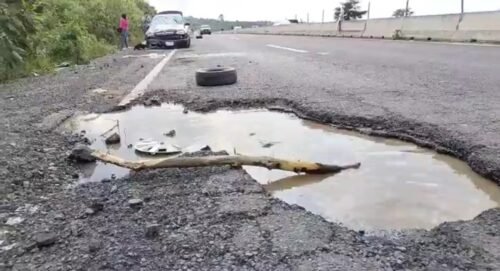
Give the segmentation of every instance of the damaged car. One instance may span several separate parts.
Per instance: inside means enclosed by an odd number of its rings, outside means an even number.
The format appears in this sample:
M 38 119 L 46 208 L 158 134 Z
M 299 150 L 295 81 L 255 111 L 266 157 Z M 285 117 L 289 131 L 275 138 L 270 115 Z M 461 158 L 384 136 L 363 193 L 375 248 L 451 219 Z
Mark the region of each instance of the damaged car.
M 153 17 L 146 33 L 146 44 L 149 49 L 176 48 L 189 48 L 191 43 L 191 33 L 190 24 L 185 22 L 182 11 L 163 11 Z

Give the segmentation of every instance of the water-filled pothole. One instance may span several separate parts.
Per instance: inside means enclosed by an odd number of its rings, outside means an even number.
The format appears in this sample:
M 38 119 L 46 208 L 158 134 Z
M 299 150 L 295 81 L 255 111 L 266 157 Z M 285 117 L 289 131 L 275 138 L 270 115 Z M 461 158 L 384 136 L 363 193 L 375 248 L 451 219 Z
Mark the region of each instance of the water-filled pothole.
M 106 149 L 102 134 L 118 123 L 122 144 L 109 149 L 111 153 L 130 160 L 141 159 L 128 145 L 148 138 L 183 147 L 207 144 L 215 151 L 223 150 L 251 155 L 265 155 L 280 158 L 305 160 L 340 165 L 361 162 L 363 166 L 358 170 L 347 171 L 333 176 L 296 175 L 292 173 L 252 167 L 246 167 L 247 172 L 275 196 L 289 203 L 299 205 L 334 222 L 341 223 L 351 228 L 370 230 L 382 229 L 431 228 L 445 221 L 471 219 L 483 211 L 500 205 L 500 189 L 493 183 L 476 174 L 464 163 L 456 159 L 396 140 L 376 138 L 336 129 L 332 127 L 302 120 L 292 115 L 262 110 L 236 111 L 219 111 L 207 114 L 192 113 L 184 114 L 182 106 L 164 105 L 160 107 L 147 108 L 139 106 L 127 111 L 100 115 L 89 115 L 76 118 L 69 123 L 71 129 L 75 131 L 85 130 L 88 137 L 94 140 L 93 147 L 102 150 Z M 86 169 L 82 181 L 99 181 L 114 174 L 119 177 L 126 175 L 129 171 L 115 166 L 98 163 Z M 176 136 L 172 138 L 163 135 L 172 129 L 176 129 Z M 270 147 L 265 145 L 270 142 L 277 143 Z

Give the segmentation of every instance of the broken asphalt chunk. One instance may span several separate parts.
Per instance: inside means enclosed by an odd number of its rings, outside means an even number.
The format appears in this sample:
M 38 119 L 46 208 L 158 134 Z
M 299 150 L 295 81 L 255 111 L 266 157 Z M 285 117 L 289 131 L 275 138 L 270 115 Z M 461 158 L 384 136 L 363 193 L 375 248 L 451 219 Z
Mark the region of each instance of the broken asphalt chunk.
M 96 158 L 92 156 L 92 151 L 88 146 L 81 144 L 77 144 L 73 149 L 69 157 L 70 159 L 80 163 L 88 163 L 95 162 Z

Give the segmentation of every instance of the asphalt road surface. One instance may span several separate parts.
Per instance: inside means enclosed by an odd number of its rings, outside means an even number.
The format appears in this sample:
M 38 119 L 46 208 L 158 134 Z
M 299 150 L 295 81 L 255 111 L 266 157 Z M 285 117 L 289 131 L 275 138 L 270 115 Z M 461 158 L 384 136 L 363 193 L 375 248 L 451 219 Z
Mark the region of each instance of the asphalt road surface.
M 165 102 L 179 102 L 194 110 L 206 111 L 221 108 L 269 107 L 292 111 L 303 117 L 383 136 L 397 137 L 448 153 L 467 161 L 473 169 L 496 182 L 500 182 L 500 88 L 500 47 L 374 40 L 250 35 L 212 35 L 193 42 L 191 49 L 159 51 L 127 51 L 100 59 L 86 66 L 69 68 L 52 75 L 24 79 L 0 86 L 0 148 L 0 270 L 328 270 L 500 270 L 500 209 L 488 210 L 473 221 L 446 223 L 430 231 L 408 231 L 381 236 L 368 236 L 328 222 L 299 208 L 272 199 L 244 172 L 234 169 L 164 170 L 138 173 L 124 179 L 67 188 L 78 178 L 78 166 L 67 161 L 67 152 L 83 137 L 61 133 L 55 129 L 66 118 L 80 112 L 105 112 L 142 102 L 154 96 Z M 197 87 L 194 80 L 195 69 L 217 65 L 232 66 L 238 69 L 239 83 L 230 86 L 207 88 Z M 143 207 L 138 210 L 130 208 L 127 202 L 132 198 L 144 199 Z M 157 224 L 158 236 L 151 238 L 144 234 L 152 224 Z

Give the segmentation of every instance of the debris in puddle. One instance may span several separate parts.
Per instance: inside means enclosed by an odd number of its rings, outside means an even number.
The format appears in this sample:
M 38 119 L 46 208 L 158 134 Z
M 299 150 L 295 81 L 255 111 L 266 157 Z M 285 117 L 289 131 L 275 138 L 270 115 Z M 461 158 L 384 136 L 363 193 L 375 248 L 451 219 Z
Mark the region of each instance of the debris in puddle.
M 277 144 L 281 143 L 279 142 L 266 142 L 268 143 L 260 141 L 260 143 L 263 149 L 264 148 L 270 148 Z
M 209 145 L 203 144 L 199 144 L 197 145 L 192 145 L 182 149 L 182 152 L 187 153 L 194 153 L 200 151 L 211 151 L 211 149 Z
M 166 133 L 164 133 L 165 136 L 170 137 L 175 137 L 176 135 L 176 130 L 172 130 Z
M 166 145 L 162 142 L 152 141 L 147 140 L 149 141 L 142 141 L 137 143 L 134 147 L 137 152 L 150 155 L 158 155 L 156 154 L 165 155 L 172 155 L 181 153 L 181 151 L 179 147 L 172 145 Z
M 116 128 L 119 132 L 120 128 L 119 130 L 119 120 L 116 120 L 114 125 L 110 128 L 101 134 L 102 137 L 104 137 L 115 130 Z
M 333 127 L 299 119 L 293 115 L 261 110 L 230 111 L 224 110 L 204 114 L 192 112 L 188 115 L 182 114 L 185 108 L 175 105 L 163 105 L 159 107 L 134 106 L 130 110 L 98 115 L 91 120 L 85 116 L 78 117 L 67 122 L 72 131 L 86 130 L 88 138 L 99 138 L 102 131 L 109 129 L 109 119 L 120 121 L 120 131 L 126 131 L 126 140 L 135 144 L 141 138 L 164 139 L 165 127 L 175 127 L 179 134 L 167 142 L 179 146 L 183 152 L 192 152 L 185 146 L 209 145 L 214 152 L 224 151 L 228 153 L 239 152 L 254 156 L 269 155 L 272 149 L 272 156 L 315 161 L 331 164 L 343 164 L 352 161 L 362 161 L 363 167 L 357 170 L 335 175 L 298 175 L 294 173 L 249 166 L 243 168 L 275 197 L 289 203 L 298 205 L 333 222 L 340 222 L 353 229 L 369 232 L 379 229 L 412 229 L 417 228 L 430 229 L 444 222 L 471 219 L 485 210 L 499 206 L 500 200 L 500 190 L 496 185 L 476 174 L 464 163 L 456 159 L 397 140 L 373 137 L 354 132 L 339 130 Z M 108 163 L 98 162 L 80 167 L 88 167 L 87 173 L 81 173 L 79 182 L 98 182 L 114 173 L 120 178 L 126 176 L 131 171 Z M 127 145 L 105 146 L 103 139 L 92 142 L 92 149 L 105 150 L 111 154 L 130 161 L 144 161 L 144 155 L 127 148 Z M 269 149 L 263 148 L 258 139 L 282 142 Z M 116 194 L 120 189 L 114 186 L 110 188 Z M 147 156 L 154 160 L 158 157 Z
M 312 162 L 286 160 L 269 157 L 246 156 L 242 155 L 232 156 L 217 156 L 195 157 L 169 158 L 158 160 L 147 160 L 138 162 L 132 161 L 127 161 L 123 159 L 100 151 L 94 150 L 92 153 L 97 159 L 103 162 L 112 164 L 137 171 L 149 169 L 168 168 L 202 167 L 217 166 L 249 166 L 262 167 L 268 169 L 275 169 L 297 173 L 316 174 L 327 174 L 338 173 L 345 170 L 352 169 L 357 169 L 362 165 L 359 163 L 351 164 L 343 166 L 331 165 Z
M 105 141 L 106 144 L 109 145 L 119 144 L 121 140 L 121 138 L 119 134 L 117 133 L 113 133 L 113 134 L 106 138 Z
M 92 150 L 87 146 L 82 144 L 77 144 L 73 149 L 69 157 L 70 159 L 80 163 L 91 163 L 96 161 L 96 159 L 91 155 Z

